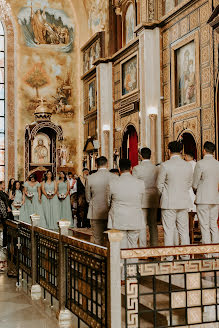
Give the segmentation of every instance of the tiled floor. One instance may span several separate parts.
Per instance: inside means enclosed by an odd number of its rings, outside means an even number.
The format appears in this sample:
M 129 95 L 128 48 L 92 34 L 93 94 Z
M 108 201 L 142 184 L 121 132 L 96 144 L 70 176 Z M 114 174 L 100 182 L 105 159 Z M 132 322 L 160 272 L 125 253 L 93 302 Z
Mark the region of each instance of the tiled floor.
M 6 274 L 0 274 L 0 328 L 58 328 L 57 321 L 54 314 L 50 317 L 43 309 L 42 305 L 38 302 L 32 302 L 29 296 L 24 293 L 21 288 L 19 290 L 16 286 L 16 280 L 7 278 Z

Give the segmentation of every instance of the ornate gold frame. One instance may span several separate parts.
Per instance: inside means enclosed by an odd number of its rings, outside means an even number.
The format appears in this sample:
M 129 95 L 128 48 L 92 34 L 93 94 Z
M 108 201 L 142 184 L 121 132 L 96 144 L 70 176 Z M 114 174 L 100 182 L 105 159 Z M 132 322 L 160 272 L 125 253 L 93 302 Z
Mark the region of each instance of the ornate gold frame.
M 200 68 L 199 61 L 199 32 L 197 31 L 193 33 L 187 37 L 171 46 L 171 84 L 172 106 L 172 112 L 173 114 L 177 114 L 185 112 L 195 108 L 199 108 L 200 106 L 200 81 L 199 66 Z M 195 81 L 196 87 L 196 101 L 193 103 L 179 107 L 176 107 L 176 55 L 176 51 L 186 45 L 194 40 L 195 44 L 195 71 L 196 83 Z
M 136 52 L 132 54 L 126 58 L 122 61 L 120 63 L 120 91 L 121 99 L 123 99 L 132 95 L 138 91 L 139 89 L 139 66 L 138 51 L 136 51 Z M 122 75 L 122 68 L 124 64 L 130 60 L 135 57 L 136 55 L 137 61 L 137 85 L 136 89 L 135 89 L 129 93 L 124 95 L 122 95 L 123 82 Z

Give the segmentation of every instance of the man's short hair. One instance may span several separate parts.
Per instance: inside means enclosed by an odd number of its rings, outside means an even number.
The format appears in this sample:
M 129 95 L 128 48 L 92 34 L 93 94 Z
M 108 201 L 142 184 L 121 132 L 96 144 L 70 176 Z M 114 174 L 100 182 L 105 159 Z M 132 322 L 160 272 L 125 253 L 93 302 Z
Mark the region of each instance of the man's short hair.
M 107 163 L 107 158 L 104 156 L 99 156 L 101 157 L 97 158 L 96 163 L 98 168 L 106 165 Z
M 168 149 L 169 149 L 171 153 L 179 153 L 183 150 L 183 146 L 182 142 L 178 141 L 173 141 L 168 144 Z
M 149 148 L 145 147 L 143 149 L 142 147 L 140 154 L 141 152 L 141 156 L 144 158 L 142 159 L 150 159 L 151 157 L 151 150 Z
M 204 148 L 207 153 L 213 154 L 215 152 L 216 148 L 215 144 L 209 141 L 206 141 L 204 144 Z
M 2 185 L 4 182 L 5 181 L 0 181 L 0 185 Z
M 89 169 L 87 168 L 83 168 L 82 172 L 88 171 L 89 173 Z
M 121 172 L 128 171 L 131 169 L 131 161 L 128 159 L 120 159 L 119 163 L 119 167 Z
M 195 156 L 195 155 L 193 151 L 185 151 L 184 154 L 189 156 L 193 158 L 194 160 Z
M 112 173 L 118 173 L 119 175 L 119 170 L 115 168 L 112 169 L 111 168 L 109 172 Z
M 72 172 L 68 172 L 68 175 L 72 175 Z

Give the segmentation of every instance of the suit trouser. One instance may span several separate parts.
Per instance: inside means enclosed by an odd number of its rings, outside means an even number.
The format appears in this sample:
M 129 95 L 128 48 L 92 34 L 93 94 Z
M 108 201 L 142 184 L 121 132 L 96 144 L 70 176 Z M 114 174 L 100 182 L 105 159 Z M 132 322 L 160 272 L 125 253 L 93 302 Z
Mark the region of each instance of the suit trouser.
M 120 243 L 120 248 L 138 248 L 138 243 L 140 232 L 140 230 L 122 230 L 120 231 L 124 233 L 124 236 L 121 242 Z M 133 262 L 135 263 L 139 261 L 136 259 L 129 259 L 128 258 L 127 263 L 131 263 Z M 122 278 L 120 279 L 124 280 L 124 266 L 122 266 L 121 275 Z M 122 263 L 124 263 L 124 260 L 122 260 Z
M 202 237 L 202 243 L 204 244 L 219 243 L 219 235 L 217 222 L 218 218 L 218 205 L 211 205 L 199 204 L 201 205 L 197 205 L 197 214 L 200 225 Z
M 157 219 L 157 208 L 142 208 L 142 210 L 144 214 L 144 218 L 146 227 L 149 226 L 150 240 L 150 246 L 153 247 L 158 246 L 158 238 Z M 139 247 L 146 247 L 147 245 L 147 230 L 143 229 L 140 230 L 139 243 Z
M 189 231 L 189 223 L 188 210 L 186 209 L 179 210 L 169 209 L 162 209 L 162 220 L 164 231 L 164 242 L 165 246 L 174 246 L 176 237 L 176 228 L 180 237 L 181 245 L 188 245 L 190 244 Z
M 95 244 L 103 246 L 104 242 L 104 231 L 107 230 L 107 226 L 108 220 L 104 219 L 92 219 L 91 221 L 90 219 L 92 232 L 94 238 L 94 242 Z

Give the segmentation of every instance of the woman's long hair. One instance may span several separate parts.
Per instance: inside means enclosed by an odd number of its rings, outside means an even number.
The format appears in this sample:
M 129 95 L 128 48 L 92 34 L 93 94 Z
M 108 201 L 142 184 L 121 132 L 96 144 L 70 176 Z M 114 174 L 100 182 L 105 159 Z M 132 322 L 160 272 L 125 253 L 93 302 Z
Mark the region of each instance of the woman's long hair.
M 44 179 L 45 183 L 46 183 L 48 179 L 47 176 L 47 175 L 50 171 L 51 175 L 52 173 L 51 180 L 54 181 L 54 175 L 52 171 L 50 170 L 49 169 L 46 173 L 44 178 L 45 180 Z
M 68 181 L 67 180 L 67 177 L 65 172 L 63 171 L 61 171 L 59 172 L 64 174 L 64 182 Z M 61 177 L 59 177 L 59 180 L 61 180 Z
M 20 181 L 16 180 L 15 180 L 13 184 L 12 191 L 12 195 L 15 196 L 16 190 L 16 184 L 19 183 L 20 183 L 20 188 L 19 189 L 22 193 L 22 187 Z
M 31 174 L 28 179 L 28 181 L 31 181 L 31 177 L 32 178 L 36 179 L 34 180 L 37 181 L 37 177 L 36 174 Z
M 14 180 L 14 178 L 12 178 L 9 180 L 8 187 L 8 193 L 11 189 L 12 190 L 13 187 L 12 180 Z

